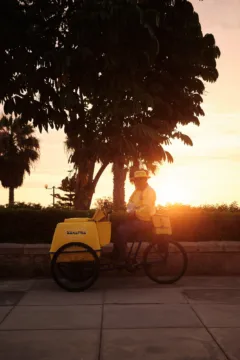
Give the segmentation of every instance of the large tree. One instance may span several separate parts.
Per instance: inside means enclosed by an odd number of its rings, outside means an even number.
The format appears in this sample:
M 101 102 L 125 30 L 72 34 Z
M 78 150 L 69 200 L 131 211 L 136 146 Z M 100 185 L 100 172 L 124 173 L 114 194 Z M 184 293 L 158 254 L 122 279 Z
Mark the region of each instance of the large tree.
M 152 18 L 151 25 L 159 45 L 159 51 L 155 59 L 154 66 L 150 67 L 143 78 L 137 83 L 140 93 L 144 94 L 144 98 L 147 102 L 147 108 L 141 107 L 141 115 L 137 119 L 137 127 L 139 132 L 145 132 L 147 138 L 140 141 L 135 140 L 135 149 L 138 148 L 139 152 L 138 160 L 144 160 L 146 167 L 154 171 L 154 165 L 167 157 L 172 162 L 171 156 L 165 153 L 161 145 L 170 144 L 172 139 L 179 139 L 189 146 L 193 144 L 189 137 L 178 130 L 178 125 L 185 125 L 192 123 L 199 125 L 199 116 L 204 115 L 201 105 L 206 82 L 215 82 L 219 76 L 216 67 L 216 60 L 220 55 L 219 49 L 215 44 L 214 36 L 210 34 L 203 36 L 198 16 L 195 12 L 190 2 L 184 0 L 166 3 L 154 0 L 146 2 L 142 6 L 148 9 L 150 4 L 152 10 L 148 15 Z M 123 198 L 124 189 L 123 182 L 124 177 L 114 176 L 114 194 L 119 193 L 118 204 Z M 136 126 L 136 117 L 131 118 L 131 126 Z M 122 132 L 124 132 L 125 122 L 122 122 Z M 158 17 L 153 27 L 157 11 Z M 122 163 L 122 172 L 125 168 Z M 118 172 L 119 167 L 115 167 Z
M 77 149 L 82 147 L 81 154 L 85 155 L 92 146 L 92 142 L 97 143 L 93 137 L 98 131 L 98 123 L 106 120 L 106 101 L 109 105 L 107 111 L 111 111 L 112 102 L 117 98 L 108 98 L 109 90 L 102 87 L 101 77 L 106 77 L 105 86 L 115 88 L 115 95 L 119 86 L 123 88 L 124 84 L 116 82 L 124 79 L 119 72 L 118 79 L 111 76 L 121 69 L 124 69 L 125 83 L 129 83 L 128 77 L 139 71 L 139 67 L 148 62 L 148 57 L 156 53 L 157 43 L 147 26 L 145 29 L 139 9 L 134 2 L 124 1 L 82 1 L 76 2 L 60 1 L 22 1 L 13 14 L 21 14 L 20 18 L 24 25 L 22 32 L 22 42 L 12 47 L 12 38 L 5 40 L 7 51 L 4 64 L 12 74 L 8 74 L 10 86 L 1 89 L 6 112 L 16 111 L 22 113 L 25 117 L 33 120 L 35 125 L 42 129 L 42 127 L 65 125 L 67 134 L 71 137 L 73 131 L 75 139 L 81 133 L 81 142 Z M 99 154 L 95 154 L 89 158 L 79 156 L 77 161 L 78 173 L 76 195 L 76 207 L 82 206 L 86 199 L 86 194 L 94 192 L 96 182 L 92 177 L 94 165 L 99 158 Z M 95 118 L 87 116 L 86 106 L 90 103 L 94 105 Z M 99 173 L 107 166 L 105 160 L 103 166 Z M 11 16 L 11 12 L 8 8 L 6 15 Z M 131 61 L 127 61 L 125 50 Z M 138 42 L 135 38 L 135 31 L 138 35 Z M 102 135 L 101 143 L 106 142 Z
M 5 6 L 0 14 L 23 24 L 18 35 L 11 30 L 4 41 L 2 62 L 7 74 L 0 86 L 0 99 L 5 100 L 5 108 L 8 113 L 14 110 L 25 115 L 26 119 L 32 119 L 39 128 L 51 126 L 64 126 L 70 142 L 69 147 L 74 149 L 72 158 L 78 170 L 75 207 L 88 206 L 99 177 L 109 163 L 113 163 L 116 171 L 138 160 L 144 161 L 148 167 L 167 158 L 172 159 L 164 150 L 164 145 L 170 143 L 171 139 L 178 138 L 190 145 L 191 141 L 187 136 L 178 131 L 178 124 L 184 125 L 191 123 L 199 124 L 199 115 L 204 115 L 201 105 L 203 92 L 205 88 L 204 81 L 216 81 L 218 74 L 216 70 L 216 59 L 220 54 L 212 35 L 203 36 L 199 20 L 190 2 L 183 0 L 155 0 L 137 1 L 117 0 L 113 2 L 109 0 L 74 1 L 66 0 L 36 0 L 31 2 L 23 1 L 10 12 L 13 0 L 8 3 L 8 14 Z M 94 179 L 94 167 L 98 161 L 101 165 L 99 172 Z M 124 188 L 119 184 L 115 184 L 116 188 Z
M 137 72 L 126 71 L 124 64 L 126 57 L 119 56 L 111 67 L 107 67 L 98 80 L 98 85 L 101 92 L 104 116 L 98 120 L 98 126 L 95 125 L 98 139 L 102 137 L 102 144 L 110 149 L 110 160 L 108 151 L 106 162 L 112 162 L 114 173 L 114 200 L 116 207 L 122 207 L 124 196 L 124 182 L 127 165 L 137 160 L 144 162 L 148 169 L 152 169 L 156 164 L 166 159 L 172 162 L 172 157 L 164 151 L 163 144 L 170 144 L 172 139 L 179 139 L 188 145 L 192 145 L 191 139 L 179 131 L 178 125 L 185 125 L 192 123 L 199 125 L 199 115 L 205 115 L 201 107 L 202 97 L 205 87 L 204 81 L 216 81 L 218 74 L 216 67 L 216 58 L 221 54 L 211 34 L 203 35 L 198 17 L 189 1 L 179 1 L 173 2 L 161 2 L 151 1 L 145 2 L 145 16 L 148 16 L 148 21 L 154 34 L 154 39 L 158 41 L 159 50 L 153 55 L 148 63 L 142 62 Z M 127 50 L 125 41 L 129 33 L 129 28 L 126 32 L 122 31 L 121 36 L 123 43 L 118 43 L 118 50 L 120 54 Z M 96 118 L 99 118 L 99 109 L 101 105 L 97 97 L 97 107 Z M 142 59 L 139 48 L 134 52 L 138 59 Z M 99 155 L 101 146 L 98 142 L 97 151 Z M 110 44 L 111 51 L 115 51 L 114 44 Z M 90 139 L 96 141 L 96 135 Z M 78 157 L 82 164 L 84 160 Z M 133 68 L 137 68 L 135 62 Z M 150 6 L 152 11 L 148 11 Z
M 12 117 L 3 117 L 0 121 L 0 179 L 2 186 L 9 189 L 9 204 L 10 206 L 14 204 L 14 190 L 22 185 L 23 183 L 25 173 L 30 174 L 32 165 L 39 159 L 39 141 L 34 135 L 34 128 L 29 124 L 22 123 L 21 117 L 14 118 Z

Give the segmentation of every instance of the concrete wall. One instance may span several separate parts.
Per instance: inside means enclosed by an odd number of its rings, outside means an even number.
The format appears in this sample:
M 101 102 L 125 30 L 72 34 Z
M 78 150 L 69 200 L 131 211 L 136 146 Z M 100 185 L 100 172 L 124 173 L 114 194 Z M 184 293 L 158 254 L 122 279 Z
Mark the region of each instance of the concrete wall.
M 240 275 L 240 242 L 213 242 L 180 243 L 184 246 L 187 253 L 189 261 L 188 266 L 187 275 Z M 50 276 L 49 266 L 50 262 L 49 253 L 49 245 L 41 244 L 32 245 L 26 244 L 0 244 L 0 277 L 22 277 L 45 276 Z

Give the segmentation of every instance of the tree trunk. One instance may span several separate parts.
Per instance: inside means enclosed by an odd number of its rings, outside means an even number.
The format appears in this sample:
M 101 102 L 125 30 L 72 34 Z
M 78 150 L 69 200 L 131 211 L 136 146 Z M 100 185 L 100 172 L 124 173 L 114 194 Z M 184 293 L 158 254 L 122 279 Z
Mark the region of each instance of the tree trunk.
M 74 206 L 75 210 L 88 210 L 89 208 L 89 195 L 87 189 L 88 182 L 92 182 L 92 179 L 89 179 L 89 174 L 83 173 L 79 168 L 78 171 L 76 179 L 76 186 L 75 191 Z
M 140 163 L 138 159 L 135 159 L 133 162 L 133 163 L 130 169 L 129 174 L 130 182 L 132 182 L 132 179 L 134 175 L 134 172 L 140 169 Z
M 125 207 L 125 182 L 127 173 L 127 169 L 124 167 L 124 163 L 120 161 L 115 161 L 113 165 L 113 206 L 114 210 L 118 211 L 119 210 L 123 210 Z
M 83 177 L 80 171 L 78 171 L 76 182 L 76 187 L 74 204 L 74 208 L 77 210 L 89 210 L 91 205 L 93 195 L 95 191 L 96 187 L 97 184 L 101 176 L 108 165 L 108 163 L 104 163 L 100 168 L 97 173 L 94 179 L 93 180 L 93 175 L 92 166 L 87 176 L 85 173 L 84 178 L 88 180 L 87 181 L 83 181 Z
M 75 210 L 89 210 L 89 204 L 90 202 L 89 195 L 86 190 L 85 187 L 82 187 L 78 189 L 75 196 L 74 205 Z
M 14 204 L 14 189 L 15 188 L 11 187 L 9 189 L 9 206 L 13 206 Z

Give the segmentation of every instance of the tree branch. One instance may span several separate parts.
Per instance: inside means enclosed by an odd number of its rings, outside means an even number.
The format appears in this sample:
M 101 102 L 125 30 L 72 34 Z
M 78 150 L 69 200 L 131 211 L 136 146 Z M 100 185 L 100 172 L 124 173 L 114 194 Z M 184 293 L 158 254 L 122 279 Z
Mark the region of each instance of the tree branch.
M 105 162 L 105 164 L 104 162 L 98 171 L 93 181 L 93 184 L 94 190 L 101 176 L 105 170 L 106 168 L 109 164 L 109 162 Z

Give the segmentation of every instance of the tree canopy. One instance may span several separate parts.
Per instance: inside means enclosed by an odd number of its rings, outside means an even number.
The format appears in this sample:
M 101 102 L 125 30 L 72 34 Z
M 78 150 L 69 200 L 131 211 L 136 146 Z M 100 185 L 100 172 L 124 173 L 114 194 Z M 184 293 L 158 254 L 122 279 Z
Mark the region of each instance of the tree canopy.
M 90 123 L 85 117 L 86 108 L 89 104 L 94 105 L 91 114 L 98 123 L 93 125 L 97 134 L 100 117 L 116 113 L 131 120 L 131 115 L 143 117 L 143 111 L 147 111 L 149 107 L 153 108 L 154 114 L 162 119 L 171 117 L 176 122 L 186 123 L 190 121 L 198 122 L 197 117 L 203 114 L 199 107 L 202 101 L 201 95 L 205 89 L 202 81 L 215 81 L 218 75 L 215 60 L 220 54 L 212 35 L 203 36 L 199 20 L 190 2 L 184 0 L 164 1 L 148 0 L 144 1 L 112 0 L 21 0 L 10 0 L 2 6 L 1 17 L 1 59 L 4 72 L 0 88 L 0 99 L 5 102 L 5 112 L 22 114 L 24 119 L 32 119 L 38 128 L 53 126 L 59 127 L 67 124 L 68 120 L 75 121 L 75 127 L 82 131 Z
M 80 193 L 93 192 L 99 177 L 109 163 L 127 164 L 141 161 L 150 169 L 163 160 L 173 161 L 172 156 L 163 148 L 174 139 L 179 139 L 188 145 L 192 145 L 191 139 L 178 130 L 178 125 L 199 124 L 199 116 L 205 115 L 201 107 L 206 82 L 216 82 L 218 75 L 215 60 L 221 55 L 212 34 L 203 35 L 199 19 L 190 2 L 186 0 L 144 0 L 140 1 L 120 0 L 40 0 L 26 1 L 9 0 L 3 7 L 0 17 L 0 27 L 5 26 L 0 35 L 3 45 L 0 49 L 0 60 L 5 71 L 0 86 L 0 100 L 5 102 L 4 108 L 6 113 L 16 112 L 39 128 L 64 127 L 68 137 L 68 148 L 73 149 L 72 160 L 78 169 L 77 186 Z M 94 179 L 94 168 L 97 161 L 103 165 Z

